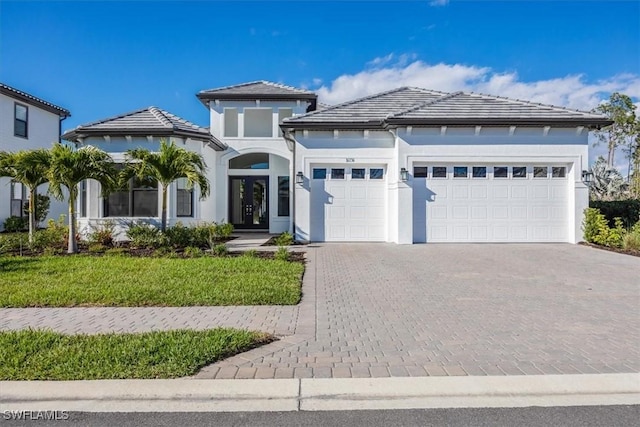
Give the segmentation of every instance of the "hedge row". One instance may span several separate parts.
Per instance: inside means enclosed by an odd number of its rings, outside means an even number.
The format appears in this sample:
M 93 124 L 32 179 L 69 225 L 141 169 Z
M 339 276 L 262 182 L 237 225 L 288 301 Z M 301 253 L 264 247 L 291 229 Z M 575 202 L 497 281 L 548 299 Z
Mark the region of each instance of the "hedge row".
M 590 201 L 589 207 L 598 209 L 606 218 L 610 227 L 615 227 L 614 218 L 619 217 L 622 219 L 625 228 L 629 229 L 637 222 L 640 220 L 640 199 L 626 199 L 628 200 L 610 201 Z

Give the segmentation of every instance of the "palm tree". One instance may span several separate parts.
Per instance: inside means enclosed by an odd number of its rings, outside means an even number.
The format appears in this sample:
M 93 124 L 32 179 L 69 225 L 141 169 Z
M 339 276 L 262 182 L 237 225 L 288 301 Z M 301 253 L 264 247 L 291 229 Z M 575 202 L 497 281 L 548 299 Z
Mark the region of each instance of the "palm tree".
M 617 200 L 624 198 L 627 192 L 628 184 L 617 169 L 609 167 L 606 159 L 601 156 L 599 156 L 591 167 L 591 171 L 593 174 L 593 179 L 590 185 L 590 195 L 591 199 L 604 201 Z
M 32 243 L 36 224 L 36 207 L 37 187 L 49 181 L 47 176 L 50 165 L 51 155 L 47 149 L 36 149 L 34 150 L 23 150 L 16 152 L 0 152 L 0 176 L 5 176 L 21 183 L 27 187 L 30 195 L 29 200 L 29 242 Z
M 167 211 L 167 191 L 170 184 L 180 178 L 186 178 L 188 186 L 198 185 L 200 189 L 200 199 L 206 198 L 209 193 L 209 182 L 205 174 L 206 166 L 202 155 L 187 150 L 177 146 L 172 142 L 168 143 L 161 139 L 159 152 L 152 152 L 147 149 L 140 148 L 128 150 L 126 156 L 128 163 L 124 171 L 124 178 L 128 179 L 134 176 L 141 180 L 153 179 L 162 185 L 162 197 L 161 230 L 166 231 Z
M 107 153 L 92 146 L 88 146 L 77 149 L 57 142 L 51 149 L 51 165 L 49 169 L 49 191 L 56 199 L 64 200 L 63 186 L 68 192 L 69 229 L 68 248 L 68 253 L 77 253 L 75 210 L 76 202 L 78 195 L 78 186 L 83 180 L 92 179 L 99 181 L 102 185 L 103 194 L 114 188 L 116 172 L 112 158 Z

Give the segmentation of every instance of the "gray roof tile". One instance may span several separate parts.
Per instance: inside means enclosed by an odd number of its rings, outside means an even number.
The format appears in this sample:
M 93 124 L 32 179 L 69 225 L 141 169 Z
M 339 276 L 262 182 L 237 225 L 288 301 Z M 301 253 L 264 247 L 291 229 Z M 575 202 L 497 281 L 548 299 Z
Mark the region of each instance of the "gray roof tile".
M 256 81 L 236 85 L 217 88 L 200 91 L 196 96 L 201 99 L 270 99 L 268 98 L 283 99 L 287 98 L 296 99 L 315 99 L 318 97 L 314 92 L 280 84 L 266 81 Z
M 210 142 L 220 148 L 226 147 L 223 143 L 211 135 L 208 129 L 197 125 L 164 110 L 152 106 L 142 109 L 78 126 L 74 129 L 65 133 L 62 137 L 67 140 L 76 141 L 80 138 L 88 136 L 117 135 L 149 135 L 161 137 L 166 136 L 183 136 Z
M 563 123 L 575 125 L 606 125 L 611 122 L 604 116 L 588 112 L 489 95 L 461 92 L 445 93 L 410 87 L 406 87 L 377 94 L 285 120 L 284 127 L 317 127 L 333 125 L 344 127 L 383 127 L 389 125 L 464 125 L 487 124 L 503 125 L 518 124 L 548 124 Z

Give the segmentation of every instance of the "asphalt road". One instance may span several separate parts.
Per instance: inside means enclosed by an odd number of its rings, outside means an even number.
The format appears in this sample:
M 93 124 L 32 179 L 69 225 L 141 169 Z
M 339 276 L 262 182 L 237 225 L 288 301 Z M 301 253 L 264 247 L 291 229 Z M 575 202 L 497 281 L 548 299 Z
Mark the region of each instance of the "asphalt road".
M 138 426 L 142 427 L 171 426 L 272 426 L 284 427 L 311 426 L 329 427 L 334 426 L 365 427 L 380 426 L 516 426 L 520 427 L 533 426 L 608 426 L 637 426 L 640 419 L 640 406 L 609 406 L 502 408 L 487 408 L 363 411 L 291 412 L 198 413 L 70 413 L 67 420 L 51 421 L 6 421 L 4 416 L 0 416 L 0 426 L 80 426 L 111 427 Z

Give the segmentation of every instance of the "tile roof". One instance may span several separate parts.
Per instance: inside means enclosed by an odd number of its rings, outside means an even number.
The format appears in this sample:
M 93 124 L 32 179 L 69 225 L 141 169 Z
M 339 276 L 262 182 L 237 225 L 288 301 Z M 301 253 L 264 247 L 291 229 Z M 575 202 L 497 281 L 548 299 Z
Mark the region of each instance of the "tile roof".
M 80 138 L 88 136 L 119 135 L 133 135 L 166 137 L 173 136 L 180 136 L 203 140 L 211 143 L 222 150 L 226 145 L 212 136 L 207 128 L 201 127 L 164 110 L 152 106 L 142 109 L 79 126 L 65 133 L 62 137 L 67 140 L 76 141 Z
M 479 125 L 483 124 L 506 125 L 524 124 L 537 125 L 556 124 L 600 126 L 610 124 L 610 120 L 603 115 L 560 107 L 482 94 L 462 92 L 445 93 L 410 87 L 402 88 L 377 94 L 285 120 L 283 124 L 285 128 L 320 127 L 334 125 L 340 127 L 379 128 L 396 125 Z
M 234 99 L 238 100 L 245 99 L 309 99 L 314 100 L 318 97 L 314 92 L 284 85 L 267 81 L 255 81 L 236 85 L 217 88 L 200 91 L 196 96 L 202 101 L 209 99 Z
M 2 83 L 0 83 L 0 93 L 1 93 L 29 104 L 36 106 L 65 118 L 71 116 L 71 114 L 68 110 L 51 103 L 42 99 L 29 94 Z

